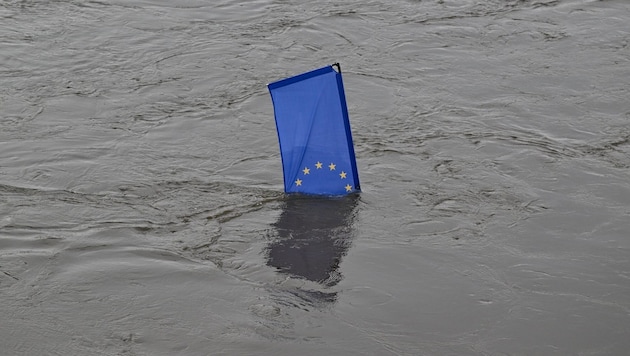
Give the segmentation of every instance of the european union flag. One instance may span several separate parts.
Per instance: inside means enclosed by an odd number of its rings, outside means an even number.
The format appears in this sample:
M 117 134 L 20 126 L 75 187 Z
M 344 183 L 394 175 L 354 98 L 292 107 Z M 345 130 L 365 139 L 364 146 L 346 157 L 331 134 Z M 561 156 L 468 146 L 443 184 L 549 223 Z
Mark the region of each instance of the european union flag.
M 340 195 L 360 191 L 358 175 L 345 96 L 339 64 L 334 64 L 269 84 L 268 86 L 272 99 L 283 167 L 285 192 L 324 195 Z

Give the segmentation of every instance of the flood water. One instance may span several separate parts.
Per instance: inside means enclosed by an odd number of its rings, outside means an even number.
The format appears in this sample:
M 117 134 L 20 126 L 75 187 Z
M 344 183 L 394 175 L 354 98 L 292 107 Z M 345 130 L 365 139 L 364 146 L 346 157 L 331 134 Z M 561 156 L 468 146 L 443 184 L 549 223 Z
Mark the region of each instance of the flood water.
M 0 354 L 10 355 L 626 355 L 630 347 L 630 5 L 626 0 L 377 0 L 373 1 L 205 0 L 8 0 L 0 2 Z M 363 193 L 338 199 L 285 196 L 272 104 L 265 84 L 335 62 L 341 63 Z

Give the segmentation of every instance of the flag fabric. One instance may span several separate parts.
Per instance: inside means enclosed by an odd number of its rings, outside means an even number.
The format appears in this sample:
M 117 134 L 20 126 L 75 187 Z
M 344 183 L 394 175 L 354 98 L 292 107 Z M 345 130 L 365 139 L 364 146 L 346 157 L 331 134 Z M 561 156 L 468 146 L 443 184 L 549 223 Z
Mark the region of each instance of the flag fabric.
M 341 73 L 338 63 L 269 84 L 268 86 L 272 99 L 282 161 L 285 192 L 322 195 L 341 195 L 360 191 L 360 187 L 350 126 Z

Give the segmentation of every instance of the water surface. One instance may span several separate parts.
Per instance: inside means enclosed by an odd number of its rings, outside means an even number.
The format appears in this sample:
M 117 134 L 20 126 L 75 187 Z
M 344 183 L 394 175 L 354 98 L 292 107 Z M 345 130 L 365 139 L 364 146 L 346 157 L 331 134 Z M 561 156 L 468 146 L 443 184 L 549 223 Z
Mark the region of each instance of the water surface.
M 622 355 L 630 348 L 630 113 L 630 4 L 621 0 L 408 0 L 359 2 L 150 0 L 57 1 L 13 0 L 0 3 L 0 348 L 10 355 L 230 355 L 238 354 L 309 355 Z M 336 200 L 284 196 L 280 160 L 267 83 L 334 62 L 341 61 L 363 193 Z

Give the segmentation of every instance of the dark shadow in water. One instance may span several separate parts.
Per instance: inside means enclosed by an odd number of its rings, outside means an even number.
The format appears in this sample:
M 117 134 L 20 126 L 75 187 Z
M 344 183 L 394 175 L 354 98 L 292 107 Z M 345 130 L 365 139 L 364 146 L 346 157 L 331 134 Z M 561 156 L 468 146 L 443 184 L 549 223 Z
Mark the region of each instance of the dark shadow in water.
M 338 198 L 327 198 L 296 196 L 287 197 L 280 217 L 274 225 L 276 235 L 267 248 L 267 264 L 278 269 L 282 273 L 316 282 L 325 287 L 330 287 L 335 285 L 343 278 L 338 268 L 342 258 L 347 252 L 352 243 L 358 195 L 354 194 Z M 334 301 L 337 293 L 312 292 L 310 297 L 322 301 Z

